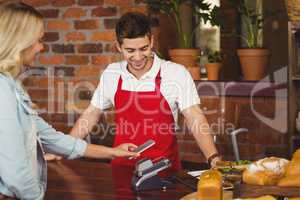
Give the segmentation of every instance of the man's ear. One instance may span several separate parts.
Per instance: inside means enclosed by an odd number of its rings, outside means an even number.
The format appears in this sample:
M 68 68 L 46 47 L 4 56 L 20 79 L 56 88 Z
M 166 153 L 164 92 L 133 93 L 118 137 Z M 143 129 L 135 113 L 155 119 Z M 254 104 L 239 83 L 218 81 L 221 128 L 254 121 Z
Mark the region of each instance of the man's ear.
M 119 53 L 120 52 L 120 48 L 118 48 L 118 43 L 115 39 L 115 41 L 113 41 L 111 46 L 110 51 L 114 53 Z
M 117 41 L 115 42 L 115 46 L 118 52 L 121 53 L 122 52 L 121 48 L 121 44 Z
M 154 35 L 151 34 L 150 39 L 150 45 L 151 49 L 153 49 L 154 43 Z

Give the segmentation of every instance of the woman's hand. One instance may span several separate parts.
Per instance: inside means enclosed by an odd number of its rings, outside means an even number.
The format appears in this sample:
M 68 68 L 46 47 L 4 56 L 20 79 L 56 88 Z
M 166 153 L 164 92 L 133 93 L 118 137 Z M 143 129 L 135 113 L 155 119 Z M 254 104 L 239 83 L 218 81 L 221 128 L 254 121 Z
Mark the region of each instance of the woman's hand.
M 44 159 L 47 161 L 57 161 L 63 159 L 61 158 L 63 157 L 59 156 L 53 154 L 48 153 L 44 154 Z
M 137 146 L 133 144 L 129 143 L 124 143 L 118 146 L 113 148 L 113 157 L 135 157 L 133 158 L 140 156 L 140 155 L 141 154 L 132 152 L 136 147 L 137 149 Z

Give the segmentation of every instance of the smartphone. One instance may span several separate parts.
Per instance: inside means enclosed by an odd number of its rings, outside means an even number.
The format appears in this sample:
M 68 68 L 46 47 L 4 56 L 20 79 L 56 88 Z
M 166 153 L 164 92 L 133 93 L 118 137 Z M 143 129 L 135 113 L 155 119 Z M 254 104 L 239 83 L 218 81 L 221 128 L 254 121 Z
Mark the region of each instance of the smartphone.
M 141 153 L 146 150 L 153 146 L 155 143 L 155 141 L 151 139 L 147 141 L 141 145 L 140 145 L 131 152 L 140 153 Z M 129 159 L 131 159 L 134 157 L 129 157 Z

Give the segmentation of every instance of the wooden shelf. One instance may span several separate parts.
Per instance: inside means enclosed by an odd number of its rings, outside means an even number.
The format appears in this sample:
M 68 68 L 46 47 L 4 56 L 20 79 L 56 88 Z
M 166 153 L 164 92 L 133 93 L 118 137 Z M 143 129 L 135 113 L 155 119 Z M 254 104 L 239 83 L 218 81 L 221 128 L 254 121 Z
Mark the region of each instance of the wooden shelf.
M 300 81 L 300 76 L 293 76 L 290 78 L 294 81 Z
M 289 82 L 289 90 L 288 94 L 289 100 L 289 104 L 288 119 L 289 123 L 288 130 L 289 128 L 290 151 L 291 155 L 296 149 L 300 148 L 300 133 L 296 131 L 295 120 L 298 115 L 300 108 L 300 86 L 299 88 L 300 80 L 300 60 L 298 56 L 300 52 L 299 42 L 300 40 L 300 22 L 289 22 L 289 27 L 288 32 L 289 40 L 288 38 L 289 44 L 288 50 L 289 54 L 289 68 L 288 72 Z

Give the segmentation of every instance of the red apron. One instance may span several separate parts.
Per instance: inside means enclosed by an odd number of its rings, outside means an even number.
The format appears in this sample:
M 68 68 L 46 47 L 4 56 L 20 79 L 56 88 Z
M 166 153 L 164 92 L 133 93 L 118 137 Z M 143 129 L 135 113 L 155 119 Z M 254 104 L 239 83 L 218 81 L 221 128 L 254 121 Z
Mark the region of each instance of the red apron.
M 112 165 L 126 165 L 133 166 L 137 161 L 146 157 L 152 160 L 156 160 L 163 157 L 169 158 L 172 162 L 172 166 L 169 171 L 170 172 L 179 170 L 181 167 L 179 157 L 177 141 L 174 132 L 175 124 L 171 109 L 168 103 L 161 93 L 160 89 L 161 79 L 159 70 L 155 80 L 155 91 L 139 92 L 122 90 L 122 77 L 119 78 L 117 90 L 115 95 L 116 123 L 116 134 L 114 142 L 114 146 L 117 146 L 122 143 L 133 143 L 137 145 L 143 144 L 145 142 L 150 139 L 154 140 L 156 144 L 142 153 L 139 158 L 131 160 L 124 158 L 117 158 L 112 161 Z

